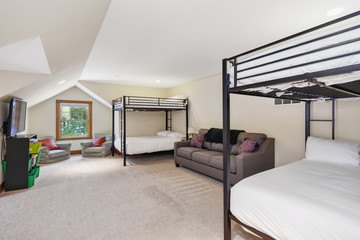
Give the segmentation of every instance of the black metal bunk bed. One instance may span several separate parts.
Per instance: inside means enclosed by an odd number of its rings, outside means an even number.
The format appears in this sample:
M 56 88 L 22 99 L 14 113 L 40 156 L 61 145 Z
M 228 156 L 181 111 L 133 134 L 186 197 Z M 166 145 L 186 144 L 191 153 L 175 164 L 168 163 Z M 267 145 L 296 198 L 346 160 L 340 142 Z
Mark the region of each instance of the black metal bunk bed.
M 172 111 L 186 111 L 186 141 L 188 138 L 188 99 L 171 98 L 153 97 L 126 96 L 124 96 L 116 99 L 112 101 L 112 155 L 113 157 L 116 150 L 123 156 L 123 165 L 126 166 L 126 159 L 127 155 L 126 146 L 126 111 L 138 111 L 161 112 L 165 112 L 165 130 L 170 131 L 172 130 Z M 115 146 L 115 114 L 116 110 L 120 112 L 120 127 L 121 149 L 117 149 Z
M 325 51 L 342 47 L 360 41 L 359 35 L 341 41 L 291 55 L 283 56 L 277 59 L 263 62 L 257 65 L 244 67 L 244 64 L 280 54 L 283 54 L 299 47 L 318 42 L 345 34 L 349 33 L 360 28 L 360 10 L 353 13 L 268 44 L 229 58 L 223 59 L 222 65 L 223 73 L 223 134 L 224 150 L 223 155 L 224 163 L 223 180 L 224 218 L 224 240 L 231 240 L 231 220 L 235 221 L 244 227 L 255 233 L 263 239 L 273 239 L 273 238 L 258 230 L 241 222 L 230 212 L 230 146 L 229 142 L 230 118 L 230 94 L 238 94 L 271 98 L 276 98 L 296 100 L 305 102 L 305 141 L 310 134 L 310 121 L 332 121 L 332 137 L 334 140 L 334 105 L 336 99 L 360 97 L 360 71 L 360 61 L 353 61 L 348 65 L 332 67 L 328 69 L 321 69 L 316 71 L 286 76 L 274 77 L 270 79 L 265 78 L 256 82 L 241 84 L 243 82 L 253 78 L 264 76 L 282 71 L 305 67 L 310 65 L 354 56 L 360 60 L 360 48 L 355 48 L 347 52 L 314 60 L 301 62 L 262 72 L 260 69 L 269 65 L 284 62 L 315 53 L 321 53 Z M 310 110 L 311 102 L 319 100 L 332 101 L 332 120 L 326 120 L 310 119 Z M 321 80 L 332 76 L 337 77 L 349 74 L 350 78 L 346 81 L 340 82 L 331 85 Z M 293 43 L 291 41 L 304 35 L 311 36 L 307 39 Z M 347 21 L 352 21 L 352 26 L 346 25 L 333 29 L 338 24 L 342 25 Z M 261 72 L 244 75 L 248 70 L 258 70 L 259 68 Z M 324 31 L 324 29 L 329 29 L 323 33 L 314 37 L 310 34 L 320 31 Z M 291 43 L 283 47 L 272 50 L 275 47 L 290 41 Z M 260 52 L 269 49 L 270 46 L 270 51 L 264 52 Z M 283 84 L 289 84 L 286 88 Z

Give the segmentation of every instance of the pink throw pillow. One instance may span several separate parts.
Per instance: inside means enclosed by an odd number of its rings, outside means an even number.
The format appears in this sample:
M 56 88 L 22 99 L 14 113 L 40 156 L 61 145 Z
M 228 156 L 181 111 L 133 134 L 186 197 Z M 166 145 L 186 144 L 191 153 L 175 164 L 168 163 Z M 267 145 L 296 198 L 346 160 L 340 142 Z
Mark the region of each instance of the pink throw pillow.
M 51 150 L 54 150 L 59 149 L 59 148 L 51 138 L 46 138 L 48 139 L 39 139 L 38 142 L 42 142 L 42 146 L 48 147 L 50 151 Z
M 236 152 L 239 154 L 243 154 L 251 152 L 254 152 L 256 148 L 257 144 L 258 143 L 250 139 L 246 139 L 239 147 L 238 151 Z
M 102 138 L 95 138 L 93 141 L 93 147 L 101 147 L 104 142 L 105 142 L 105 137 L 100 137 Z
M 190 146 L 193 147 L 202 148 L 203 143 L 205 138 L 205 134 L 194 134 L 192 140 L 190 142 Z

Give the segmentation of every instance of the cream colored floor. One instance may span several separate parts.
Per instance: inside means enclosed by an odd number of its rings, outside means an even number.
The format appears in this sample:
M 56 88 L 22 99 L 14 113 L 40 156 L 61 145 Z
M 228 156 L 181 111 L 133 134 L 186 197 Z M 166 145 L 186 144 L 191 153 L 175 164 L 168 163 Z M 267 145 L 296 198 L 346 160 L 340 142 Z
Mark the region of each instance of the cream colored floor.
M 184 168 L 175 168 L 171 154 L 160 153 L 137 156 L 129 159 L 135 164 L 123 168 L 122 161 L 119 157 L 96 158 L 83 158 L 79 156 L 75 156 L 68 160 L 41 167 L 40 176 L 36 179 L 35 186 L 26 190 L 0 193 L 0 239 L 13 240 L 26 240 L 87 239 L 156 240 L 193 240 L 201 239 L 208 240 L 219 240 L 223 238 L 222 225 L 222 183 Z M 250 239 L 238 230 L 236 224 L 233 228 L 234 240 Z

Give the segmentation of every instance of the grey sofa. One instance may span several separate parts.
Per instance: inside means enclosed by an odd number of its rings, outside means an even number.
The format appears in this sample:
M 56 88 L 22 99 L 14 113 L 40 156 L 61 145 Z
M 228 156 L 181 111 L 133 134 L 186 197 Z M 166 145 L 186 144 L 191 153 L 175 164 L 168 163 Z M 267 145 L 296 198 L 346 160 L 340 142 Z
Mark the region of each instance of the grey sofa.
M 238 135 L 237 144 L 231 145 L 230 166 L 230 181 L 233 186 L 242 179 L 252 175 L 269 169 L 274 168 L 274 138 L 267 138 L 266 134 L 254 133 L 249 133 L 243 132 Z M 193 147 L 189 147 L 190 141 L 176 142 L 174 146 L 174 158 L 176 167 L 183 166 L 204 174 L 219 180 L 223 181 L 223 145 L 220 143 L 214 143 L 206 142 L 206 138 L 202 148 Z M 240 145 L 247 137 L 257 142 L 259 146 L 254 152 L 240 155 L 236 153 Z M 199 133 L 206 133 L 208 129 L 200 129 Z

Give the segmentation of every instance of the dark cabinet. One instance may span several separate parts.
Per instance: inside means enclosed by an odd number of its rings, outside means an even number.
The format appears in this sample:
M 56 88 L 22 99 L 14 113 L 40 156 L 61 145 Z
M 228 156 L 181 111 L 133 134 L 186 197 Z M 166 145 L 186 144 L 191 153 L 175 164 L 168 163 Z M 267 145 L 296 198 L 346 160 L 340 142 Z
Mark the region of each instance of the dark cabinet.
M 31 168 L 29 170 L 29 144 L 32 139 L 36 139 L 38 135 L 31 134 L 29 135 L 18 135 L 14 137 L 8 137 L 6 140 L 6 154 L 5 159 L 6 163 L 5 182 L 5 191 L 16 190 L 21 189 L 28 188 L 29 184 L 28 182 L 29 178 L 29 172 Z

